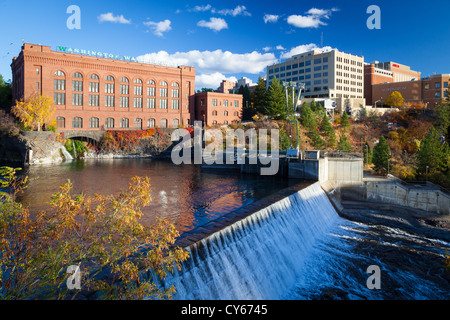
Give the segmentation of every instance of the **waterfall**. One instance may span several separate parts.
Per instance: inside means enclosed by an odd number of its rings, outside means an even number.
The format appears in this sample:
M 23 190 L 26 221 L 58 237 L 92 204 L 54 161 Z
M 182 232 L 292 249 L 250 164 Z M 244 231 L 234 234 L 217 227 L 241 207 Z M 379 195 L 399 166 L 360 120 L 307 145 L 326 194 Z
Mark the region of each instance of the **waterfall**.
M 72 143 L 73 153 L 75 157 L 76 158 L 77 158 L 77 154 L 76 147 L 74 140 L 72 140 Z
M 70 154 L 65 147 L 66 146 L 62 146 L 60 149 L 65 158 L 66 161 L 71 160 L 73 160 L 73 158 Z
M 318 183 L 314 184 L 261 210 L 206 238 L 190 247 L 190 258 L 183 264 L 181 272 L 176 272 L 165 280 L 164 285 L 175 285 L 177 292 L 174 299 L 200 299 L 221 300 L 250 299 L 254 300 L 263 299 L 279 299 L 292 285 L 300 275 L 300 267 L 317 239 L 326 234 L 330 227 L 336 223 L 339 216 Z

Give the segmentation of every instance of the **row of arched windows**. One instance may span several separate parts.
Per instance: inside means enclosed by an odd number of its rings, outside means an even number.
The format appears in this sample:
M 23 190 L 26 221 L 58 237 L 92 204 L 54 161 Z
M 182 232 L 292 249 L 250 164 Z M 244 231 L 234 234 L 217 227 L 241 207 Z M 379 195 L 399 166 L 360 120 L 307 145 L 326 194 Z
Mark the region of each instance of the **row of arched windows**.
M 54 74 L 55 76 L 60 77 L 64 77 L 66 76 L 64 72 L 60 70 L 57 70 Z M 83 77 L 82 73 L 76 72 L 72 75 L 72 78 L 83 78 Z M 94 73 L 89 76 L 89 79 L 96 80 L 100 80 L 100 79 L 98 75 Z M 105 77 L 105 81 L 115 81 L 115 80 L 114 76 L 109 75 Z M 142 84 L 144 83 L 142 79 L 138 78 L 137 78 L 132 81 L 136 84 Z M 131 81 L 126 77 L 120 77 L 120 82 L 128 83 Z M 146 84 L 151 85 L 156 85 L 156 82 L 151 79 L 146 82 Z M 168 86 L 168 83 L 163 80 L 159 82 L 160 87 L 161 86 Z M 172 82 L 171 85 L 173 87 L 178 87 L 180 86 L 178 82 Z
M 142 130 L 146 128 L 153 128 L 157 127 L 162 128 L 167 128 L 169 124 L 167 119 L 161 119 L 157 124 L 156 119 L 150 118 L 144 123 L 144 119 L 138 118 L 134 119 L 134 123 L 130 123 L 130 119 L 126 118 L 121 118 L 116 124 L 116 119 L 112 118 L 106 118 L 104 124 L 102 124 L 102 128 L 107 129 L 119 128 L 126 129 Z M 86 128 L 100 128 L 100 123 L 99 118 L 95 117 L 88 118 L 88 123 L 86 124 L 84 123 L 84 119 L 80 117 L 73 117 L 71 123 L 71 127 L 79 129 L 84 128 L 87 124 Z M 57 127 L 60 129 L 65 129 L 69 125 L 66 121 L 66 117 L 57 117 Z M 176 128 L 180 125 L 179 119 L 172 119 L 171 124 L 172 128 Z
M 219 115 L 218 114 L 218 112 L 219 111 L 216 110 L 212 111 L 212 115 L 215 116 Z M 228 111 L 224 111 L 223 114 L 224 116 L 228 116 L 229 114 L 229 112 Z M 239 116 L 239 112 L 237 111 L 235 111 L 234 114 L 234 116 Z

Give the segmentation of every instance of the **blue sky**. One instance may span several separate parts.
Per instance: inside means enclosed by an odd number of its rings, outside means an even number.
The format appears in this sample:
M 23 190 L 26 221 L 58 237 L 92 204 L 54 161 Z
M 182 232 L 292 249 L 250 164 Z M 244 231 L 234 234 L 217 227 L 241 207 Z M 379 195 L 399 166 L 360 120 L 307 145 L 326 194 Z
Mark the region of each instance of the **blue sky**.
M 61 46 L 133 56 L 166 63 L 193 65 L 197 72 L 196 87 L 216 87 L 224 77 L 233 80 L 245 76 L 256 82 L 259 76 L 265 74 L 265 67 L 302 50 L 321 47 L 321 38 L 323 34 L 323 45 L 356 55 L 363 55 L 366 61 L 393 61 L 411 66 L 413 70 L 421 71 L 423 76 L 439 73 L 450 73 L 450 24 L 448 18 L 450 10 L 450 0 L 415 1 L 371 0 L 274 1 L 261 0 L 257 1 L 188 1 L 88 1 L 84 0 L 58 1 L 20 1 L 0 0 L 0 72 L 6 80 L 11 78 L 10 64 L 13 57 L 19 54 L 22 41 L 50 46 L 55 50 L 57 46 Z M 369 16 L 366 12 L 369 5 L 377 5 L 381 11 L 381 30 L 369 30 L 365 24 Z M 71 15 L 66 12 L 69 5 L 77 5 L 80 9 L 81 29 L 69 29 L 66 22 Z

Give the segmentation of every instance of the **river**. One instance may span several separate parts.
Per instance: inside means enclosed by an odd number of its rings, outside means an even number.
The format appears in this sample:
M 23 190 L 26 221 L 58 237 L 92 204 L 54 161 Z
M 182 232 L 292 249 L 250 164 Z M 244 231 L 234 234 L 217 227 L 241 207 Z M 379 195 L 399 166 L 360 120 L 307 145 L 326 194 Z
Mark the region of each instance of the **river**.
M 163 218 L 175 223 L 180 232 L 190 230 L 231 211 L 238 209 L 288 186 L 294 182 L 274 176 L 244 175 L 237 173 L 203 171 L 199 165 L 190 165 L 178 166 L 169 161 L 152 159 L 87 159 L 54 164 L 35 165 L 26 167 L 22 174 L 29 177 L 28 187 L 21 201 L 35 211 L 47 208 L 51 195 L 57 191 L 60 185 L 64 184 L 68 179 L 73 183 L 73 194 L 82 193 L 90 195 L 97 194 L 114 194 L 127 188 L 132 177 L 137 176 L 146 176 L 150 177 L 152 203 L 147 207 L 142 209 L 143 215 L 141 222 L 145 225 L 151 225 L 159 218 Z

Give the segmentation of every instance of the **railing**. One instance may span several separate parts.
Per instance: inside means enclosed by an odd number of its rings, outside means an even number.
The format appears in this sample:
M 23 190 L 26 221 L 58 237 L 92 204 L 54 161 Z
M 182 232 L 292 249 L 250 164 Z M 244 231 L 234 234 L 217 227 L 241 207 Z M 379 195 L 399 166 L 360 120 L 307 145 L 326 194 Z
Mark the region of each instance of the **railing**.
M 394 178 L 392 179 L 407 187 L 428 187 L 432 189 L 438 190 L 446 194 L 450 195 L 450 190 L 447 189 L 439 185 L 433 183 L 429 181 L 405 181 L 399 178 L 392 175 L 388 175 Z
M 359 152 L 350 152 L 338 150 L 324 150 L 320 151 L 320 157 L 322 158 L 326 157 L 333 158 L 362 158 L 364 157 L 363 153 Z

